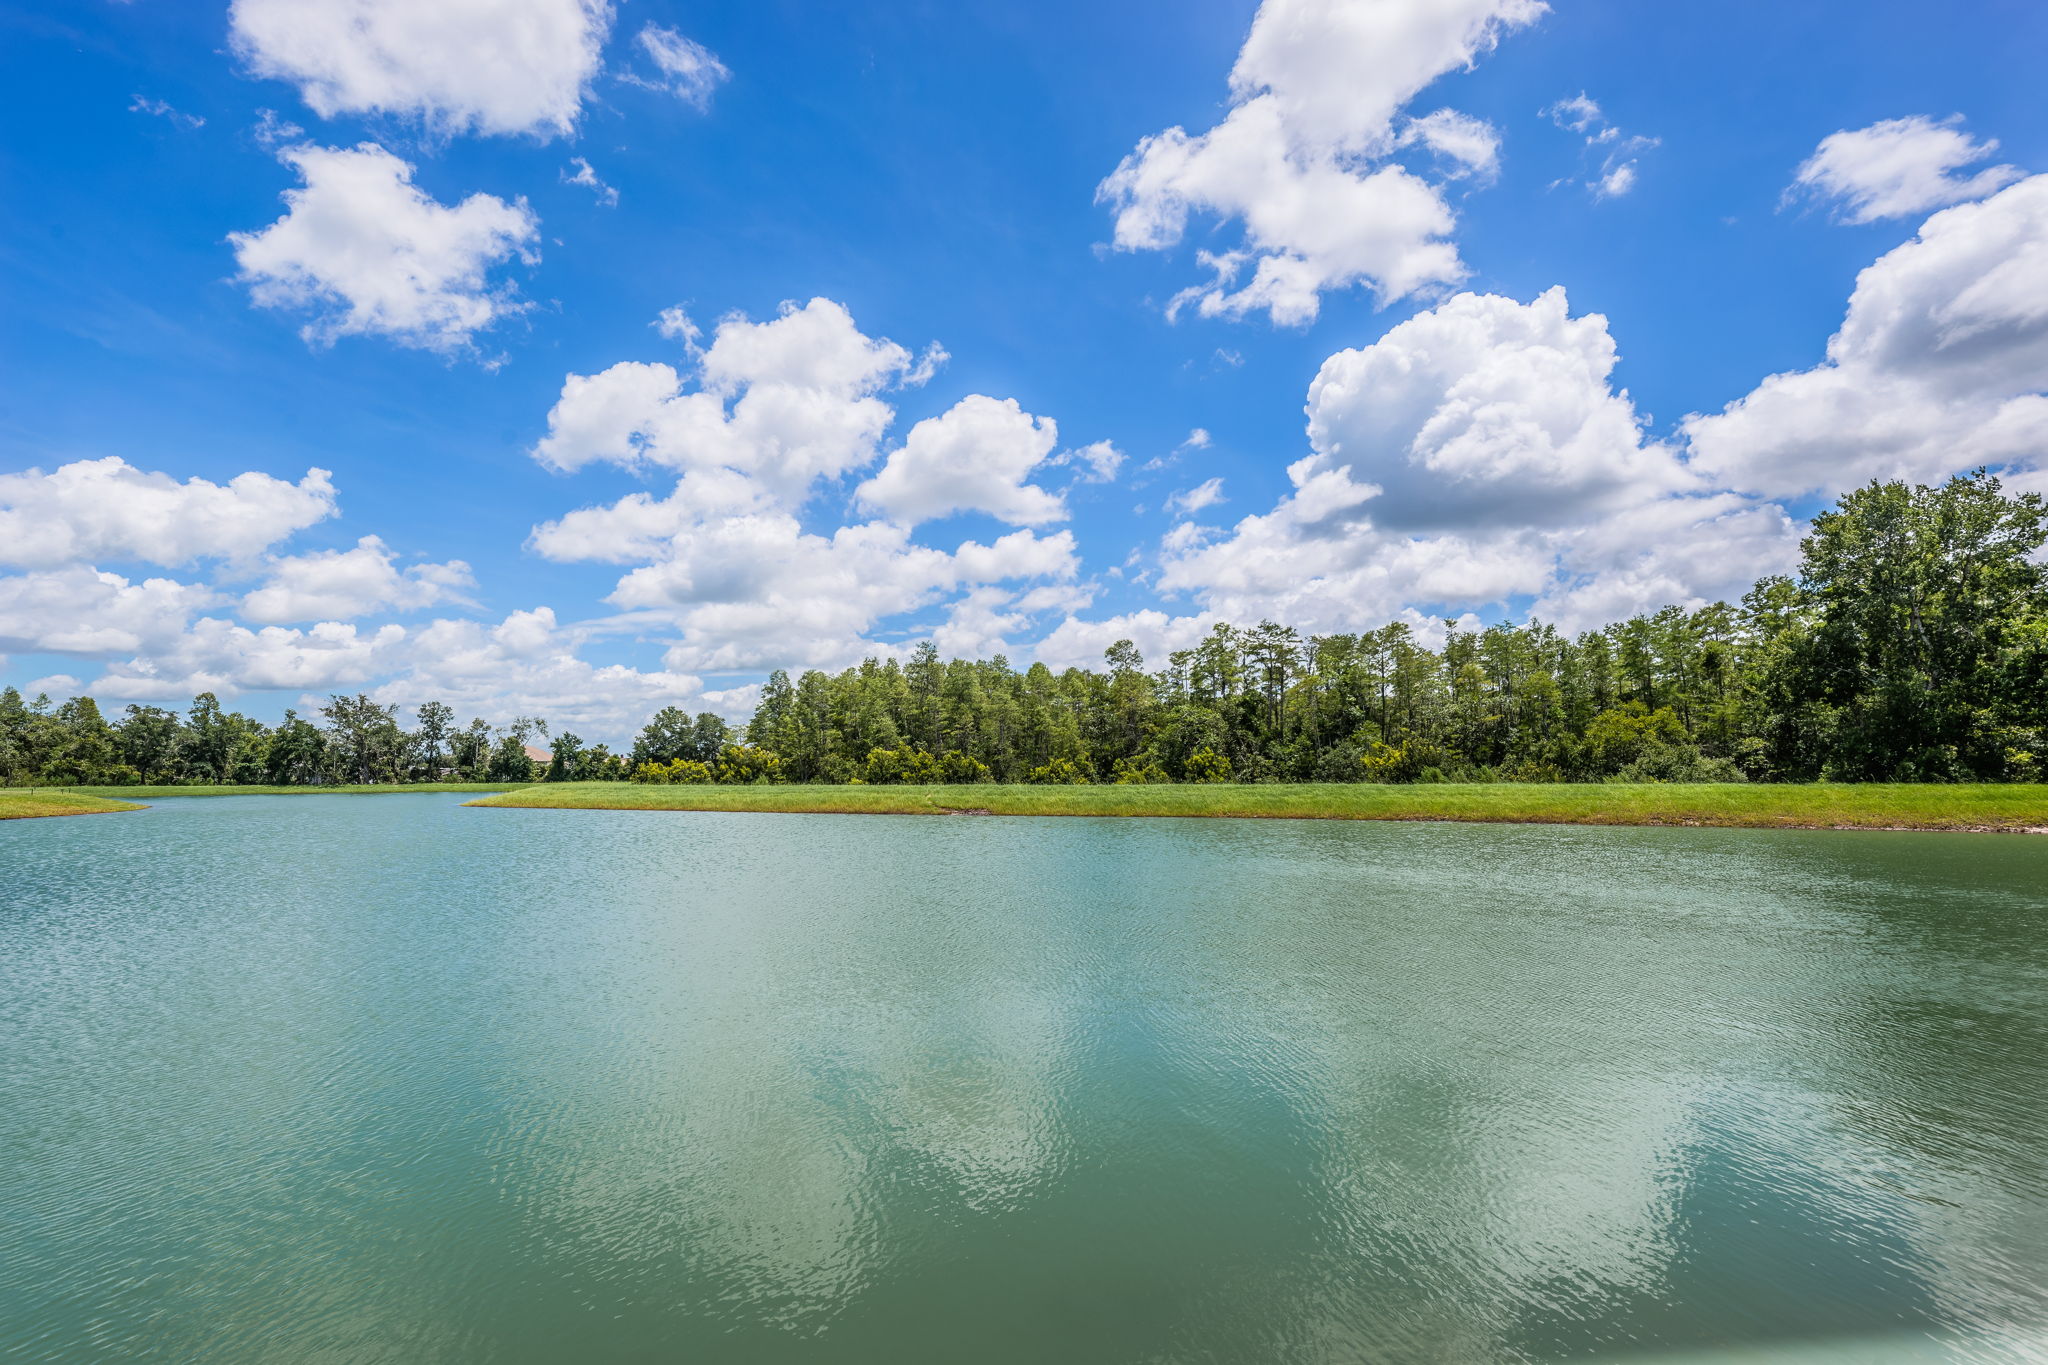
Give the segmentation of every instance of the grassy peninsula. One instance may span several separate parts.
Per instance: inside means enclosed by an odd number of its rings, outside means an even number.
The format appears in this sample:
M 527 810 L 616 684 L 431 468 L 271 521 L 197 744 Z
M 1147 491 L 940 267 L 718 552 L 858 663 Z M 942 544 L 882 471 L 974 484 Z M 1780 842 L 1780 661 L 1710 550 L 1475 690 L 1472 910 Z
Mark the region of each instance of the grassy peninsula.
M 1225 817 L 1806 828 L 1848 828 L 2048 832 L 2048 787 L 2036 784 L 1353 784 L 1214 784 L 1050 786 L 1003 784 L 919 785 L 664 785 L 621 783 L 547 783 L 468 802 L 482 807 L 838 813 L 1136 817 Z
M 375 783 L 351 785 L 244 785 L 222 784 L 101 786 L 82 786 L 64 789 L 68 792 L 89 796 L 133 798 L 147 800 L 170 798 L 263 795 L 339 795 L 417 793 L 496 793 L 518 788 L 524 784 L 505 782 L 459 782 L 423 783 Z
M 68 791 L 50 791 L 44 790 L 12 791 L 0 790 L 0 820 L 127 811 L 144 809 L 138 804 Z

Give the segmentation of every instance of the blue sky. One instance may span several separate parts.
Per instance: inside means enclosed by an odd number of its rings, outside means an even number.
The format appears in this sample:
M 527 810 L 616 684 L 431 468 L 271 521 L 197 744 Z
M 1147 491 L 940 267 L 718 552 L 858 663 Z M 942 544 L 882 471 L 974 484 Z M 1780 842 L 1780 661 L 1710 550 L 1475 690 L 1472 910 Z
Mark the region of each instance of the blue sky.
M 126 701 L 181 701 L 203 685 L 259 716 L 341 689 L 502 718 L 530 710 L 614 738 L 662 703 L 742 711 L 767 667 L 836 667 L 934 635 L 946 651 L 1085 663 L 1126 634 L 1158 661 L 1220 619 L 1280 618 L 1319 632 L 1468 613 L 1586 625 L 1668 601 L 1711 601 L 1793 562 L 1800 520 L 1848 485 L 1991 464 L 2036 487 L 2048 415 L 2048 127 L 2037 92 L 2048 17 L 2037 5 L 1758 4 L 1676 7 L 1524 0 L 1292 0 L 1100 5 L 597 4 L 595 0 L 243 0 L 237 5 L 81 2 L 4 9 L 6 382 L 0 439 L 0 680 Z

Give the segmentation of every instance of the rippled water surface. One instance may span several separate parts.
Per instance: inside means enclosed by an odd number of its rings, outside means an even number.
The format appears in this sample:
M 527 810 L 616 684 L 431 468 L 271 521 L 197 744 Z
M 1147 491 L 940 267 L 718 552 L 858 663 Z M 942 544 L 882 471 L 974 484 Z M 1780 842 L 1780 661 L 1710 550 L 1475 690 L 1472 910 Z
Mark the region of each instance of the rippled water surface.
M 451 795 L 166 800 L 145 813 L 0 825 L 0 1357 L 55 1361 L 356 1362 L 1049 1362 L 1998 1361 L 2048 1356 L 2048 838 L 1231 821 L 1050 820 L 464 810 Z

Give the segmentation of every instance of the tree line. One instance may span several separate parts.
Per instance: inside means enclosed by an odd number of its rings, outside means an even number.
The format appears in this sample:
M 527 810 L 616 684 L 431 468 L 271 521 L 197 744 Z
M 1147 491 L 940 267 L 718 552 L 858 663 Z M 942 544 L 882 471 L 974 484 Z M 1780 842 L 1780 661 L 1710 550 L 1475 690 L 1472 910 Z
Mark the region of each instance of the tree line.
M 1223 625 L 1152 670 L 1129 640 L 1112 644 L 1100 669 L 1013 668 L 1005 658 L 942 660 L 929 642 L 904 661 L 871 659 L 840 672 L 772 673 L 746 726 L 669 707 L 654 715 L 626 755 L 556 734 L 551 764 L 536 772 L 523 747 L 548 727 L 531 717 L 497 729 L 478 719 L 459 731 L 447 706 L 426 702 L 408 732 L 391 708 L 362 697 L 332 697 L 318 726 L 291 713 L 275 728 L 226 711 L 205 694 L 184 715 L 137 705 L 109 723 L 89 698 L 27 704 L 12 689 L 0 694 L 0 774 L 10 781 L 303 783 L 444 780 L 634 780 L 650 782 L 1783 781 L 2041 781 L 2048 766 L 2048 510 L 2038 494 L 2011 495 L 1981 470 L 1934 487 L 1872 482 L 1814 519 L 1796 576 L 1763 578 L 1737 604 L 1665 609 L 1571 636 L 1543 622 L 1447 630 L 1433 649 L 1402 621 L 1361 633 L 1306 634 L 1278 623 Z
M 572 732 L 553 737 L 553 762 L 537 765 L 525 750 L 535 740 L 547 741 L 549 725 L 540 718 L 521 717 L 502 727 L 477 718 L 458 728 L 451 708 L 437 701 L 418 706 L 412 728 L 400 726 L 398 706 L 380 704 L 365 695 L 334 696 L 318 710 L 319 724 L 290 709 L 274 727 L 223 707 L 214 693 L 201 693 L 183 713 L 156 706 L 129 705 L 119 719 L 109 721 L 92 697 L 74 697 L 54 706 L 46 695 L 25 703 L 17 688 L 0 689 L 0 780 L 9 785 L 348 785 L 466 781 L 613 780 L 627 776 L 627 765 L 604 745 L 585 746 Z

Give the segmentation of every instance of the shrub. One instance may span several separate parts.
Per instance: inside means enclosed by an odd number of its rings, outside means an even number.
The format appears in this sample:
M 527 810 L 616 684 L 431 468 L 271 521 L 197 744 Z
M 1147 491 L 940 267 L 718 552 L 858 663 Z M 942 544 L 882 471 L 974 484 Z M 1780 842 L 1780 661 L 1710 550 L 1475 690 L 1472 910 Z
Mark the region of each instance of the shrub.
M 724 785 L 747 785 L 772 783 L 781 780 L 781 759 L 775 752 L 754 746 L 729 744 L 722 747 L 715 766 L 715 781 Z
M 990 770 L 986 764 L 964 753 L 956 751 L 945 755 L 938 765 L 940 780 L 947 783 L 966 784 L 990 782 L 991 778 Z
M 1229 760 L 1206 745 L 1195 750 L 1189 757 L 1184 768 L 1185 780 L 1194 783 L 1224 783 L 1232 780 L 1232 772 Z
M 1376 742 L 1359 757 L 1365 781 L 1381 783 L 1440 782 L 1446 780 L 1443 770 L 1450 757 L 1441 746 L 1411 736 L 1394 745 Z
M 1662 707 L 1653 712 L 1641 702 L 1632 701 L 1594 716 L 1586 727 L 1583 744 L 1585 757 L 1591 770 L 1598 774 L 1614 773 L 1635 763 L 1653 748 L 1677 748 L 1685 745 L 1686 735 L 1682 724 L 1670 708 Z
M 1058 758 L 1044 765 L 1031 769 L 1026 776 L 1027 783 L 1045 785 L 1089 785 L 1093 782 L 1086 769 L 1068 758 Z
M 1171 783 L 1170 777 L 1157 763 L 1147 756 L 1134 756 L 1117 760 L 1113 768 L 1112 782 L 1119 785 L 1136 784 L 1146 785 Z
M 1736 763 L 1730 759 L 1705 757 L 1696 746 L 1658 744 L 1645 747 L 1640 756 L 1607 779 L 1614 783 L 1740 783 L 1749 780 Z
M 688 759 L 677 759 L 666 763 L 644 762 L 634 770 L 631 780 L 635 782 L 666 785 L 708 784 L 714 781 L 714 772 L 708 764 Z
M 1364 779 L 1365 771 L 1361 761 L 1362 752 L 1356 744 L 1347 741 L 1337 744 L 1317 757 L 1311 771 L 1311 779 L 1318 782 L 1358 782 Z
M 929 753 L 907 745 L 897 749 L 875 748 L 870 751 L 861 771 L 866 783 L 874 785 L 915 783 L 928 784 L 941 780 L 941 764 Z

